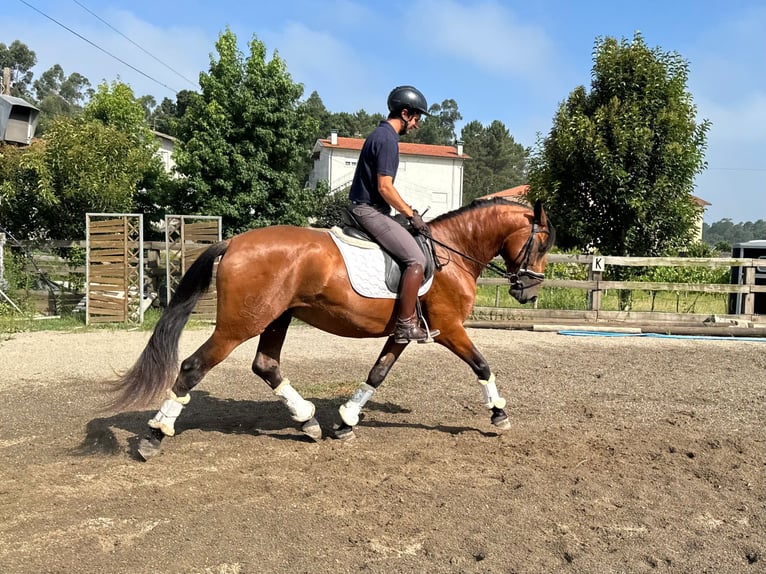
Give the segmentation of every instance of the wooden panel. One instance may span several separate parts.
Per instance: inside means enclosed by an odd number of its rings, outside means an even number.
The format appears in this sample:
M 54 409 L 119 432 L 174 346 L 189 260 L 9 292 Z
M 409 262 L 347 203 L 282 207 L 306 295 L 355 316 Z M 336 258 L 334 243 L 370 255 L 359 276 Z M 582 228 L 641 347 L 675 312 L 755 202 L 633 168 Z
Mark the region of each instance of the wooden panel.
M 88 285 L 88 297 L 87 301 L 88 321 L 103 322 L 135 322 L 136 317 L 141 317 L 140 309 L 142 288 L 141 281 L 143 263 L 141 233 L 142 218 L 138 215 L 129 214 L 100 220 L 98 214 L 90 214 L 88 221 Z

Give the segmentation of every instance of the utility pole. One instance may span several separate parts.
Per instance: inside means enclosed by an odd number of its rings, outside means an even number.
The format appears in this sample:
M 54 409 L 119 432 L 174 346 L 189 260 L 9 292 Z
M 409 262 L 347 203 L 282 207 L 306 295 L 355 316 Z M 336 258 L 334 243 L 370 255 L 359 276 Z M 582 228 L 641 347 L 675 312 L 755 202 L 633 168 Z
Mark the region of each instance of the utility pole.
M 10 95 L 11 79 L 11 71 L 9 67 L 5 67 L 3 70 L 2 94 L 6 95 Z

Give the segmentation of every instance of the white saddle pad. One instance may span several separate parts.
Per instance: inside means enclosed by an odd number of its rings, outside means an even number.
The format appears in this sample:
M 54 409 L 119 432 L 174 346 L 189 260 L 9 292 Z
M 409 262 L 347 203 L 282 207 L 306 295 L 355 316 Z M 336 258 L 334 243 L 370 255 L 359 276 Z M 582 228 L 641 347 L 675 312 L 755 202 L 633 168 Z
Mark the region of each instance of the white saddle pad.
M 384 251 L 375 243 L 345 236 L 339 227 L 334 227 L 328 232 L 343 256 L 352 286 L 359 295 L 371 298 L 384 298 L 397 299 L 397 293 L 389 290 L 385 283 L 385 266 Z M 420 288 L 418 293 L 420 297 L 429 291 L 434 277 L 430 277 Z

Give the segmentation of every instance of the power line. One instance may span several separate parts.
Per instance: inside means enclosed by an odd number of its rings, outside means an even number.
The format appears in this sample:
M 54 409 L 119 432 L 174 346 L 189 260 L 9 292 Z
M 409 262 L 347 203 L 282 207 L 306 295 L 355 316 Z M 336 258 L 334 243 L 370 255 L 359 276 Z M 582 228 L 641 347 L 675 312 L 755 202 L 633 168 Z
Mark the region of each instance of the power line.
M 177 91 L 149 75 L 137 68 L 111 53 L 105 49 L 58 21 L 29 3 L 25 0 L 18 0 L 22 3 L 71 33 L 89 44 L 99 50 L 128 67 L 142 75 L 148 79 L 162 86 L 176 94 L 178 93 Z
M 73 2 L 92 15 L 111 29 L 119 34 L 128 41 L 158 62 L 187 82 L 196 88 L 197 84 L 184 76 L 169 65 L 161 60 L 113 26 L 81 3 L 77 0 L 73 0 Z

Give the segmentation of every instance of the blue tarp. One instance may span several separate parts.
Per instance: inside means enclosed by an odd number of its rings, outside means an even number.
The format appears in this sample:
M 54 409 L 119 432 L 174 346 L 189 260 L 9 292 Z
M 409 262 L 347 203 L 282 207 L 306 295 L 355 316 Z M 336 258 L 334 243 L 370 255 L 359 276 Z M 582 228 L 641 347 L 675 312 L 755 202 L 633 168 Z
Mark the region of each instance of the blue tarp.
M 713 336 L 699 335 L 678 335 L 654 333 L 629 333 L 601 331 L 565 330 L 561 330 L 557 332 L 562 335 L 577 336 L 591 336 L 614 337 L 644 337 L 659 338 L 678 339 L 699 340 L 722 341 L 766 342 L 766 338 L 760 337 Z

